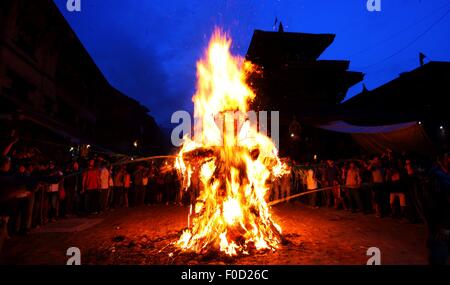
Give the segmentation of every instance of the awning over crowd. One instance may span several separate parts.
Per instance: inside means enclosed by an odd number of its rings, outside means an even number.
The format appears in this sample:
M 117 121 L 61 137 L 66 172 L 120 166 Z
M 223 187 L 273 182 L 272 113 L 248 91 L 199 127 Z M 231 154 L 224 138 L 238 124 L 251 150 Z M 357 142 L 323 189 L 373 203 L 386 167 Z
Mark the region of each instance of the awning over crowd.
M 336 132 L 348 134 L 366 151 L 370 153 L 384 153 L 388 148 L 399 153 L 407 152 L 408 153 L 415 153 L 429 155 L 434 152 L 434 148 L 432 144 L 421 125 L 417 121 L 390 125 L 370 126 L 363 126 L 353 125 L 343 121 L 333 121 L 325 124 L 317 125 L 315 126 L 321 129 Z

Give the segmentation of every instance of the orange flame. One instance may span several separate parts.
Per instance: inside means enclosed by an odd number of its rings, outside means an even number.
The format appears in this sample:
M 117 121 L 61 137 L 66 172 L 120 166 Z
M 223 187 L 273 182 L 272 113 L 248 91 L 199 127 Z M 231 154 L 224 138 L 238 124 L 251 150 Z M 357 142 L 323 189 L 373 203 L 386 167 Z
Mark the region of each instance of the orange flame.
M 182 250 L 201 252 L 215 248 L 229 255 L 235 255 L 239 253 L 248 253 L 252 250 L 268 249 L 275 250 L 280 242 L 281 228 L 272 220 L 266 200 L 269 189 L 268 179 L 285 174 L 286 167 L 277 156 L 277 150 L 270 138 L 258 132 L 245 115 L 248 109 L 249 104 L 256 96 L 245 82 L 248 74 L 254 70 L 254 65 L 230 54 L 231 40 L 217 28 L 210 41 L 205 57 L 197 63 L 197 89 L 193 99 L 195 117 L 200 119 L 200 123 L 195 126 L 195 140 L 186 137 L 174 165 L 184 178 L 183 185 L 187 191 L 193 181 L 197 181 L 193 187 L 200 187 L 200 192 L 194 206 L 194 216 L 192 220 L 192 227 L 184 231 L 177 243 Z M 241 124 L 236 123 L 236 112 Z

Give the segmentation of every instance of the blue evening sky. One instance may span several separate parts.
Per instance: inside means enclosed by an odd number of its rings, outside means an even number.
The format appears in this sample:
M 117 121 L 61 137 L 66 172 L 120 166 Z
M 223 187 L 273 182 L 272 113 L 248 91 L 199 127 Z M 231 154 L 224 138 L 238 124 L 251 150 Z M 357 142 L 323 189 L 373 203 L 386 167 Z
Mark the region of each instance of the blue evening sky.
M 450 61 L 450 0 L 381 0 L 382 12 L 369 12 L 366 8 L 366 0 L 158 0 L 81 0 L 81 12 L 67 12 L 66 7 L 67 0 L 54 0 L 58 7 L 105 76 L 113 86 L 129 96 L 135 98 L 150 109 L 150 113 L 160 125 L 168 127 L 172 111 L 193 109 L 191 98 L 195 88 L 195 63 L 202 55 L 215 26 L 221 27 L 233 37 L 233 52 L 242 56 L 246 53 L 254 29 L 272 31 L 276 16 L 283 24 L 286 32 L 331 33 L 336 34 L 335 42 L 322 54 L 321 59 L 344 59 L 351 60 L 350 70 L 365 72 L 364 84 L 370 90 L 396 77 L 399 73 L 416 68 L 419 64 L 418 53 L 423 52 L 430 60 Z M 347 98 L 360 92 L 363 87 L 359 84 L 348 91 Z

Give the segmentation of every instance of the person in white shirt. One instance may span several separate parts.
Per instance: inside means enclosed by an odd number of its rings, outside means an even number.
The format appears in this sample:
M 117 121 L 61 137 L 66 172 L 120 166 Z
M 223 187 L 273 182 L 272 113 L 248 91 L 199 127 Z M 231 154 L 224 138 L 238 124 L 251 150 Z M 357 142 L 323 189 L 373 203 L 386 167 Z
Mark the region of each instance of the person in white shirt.
M 110 174 L 108 169 L 106 166 L 106 162 L 102 162 L 101 168 L 100 171 L 100 195 L 101 207 L 101 211 L 105 211 L 107 209 L 108 199 L 110 180 Z
M 307 171 L 306 178 L 307 190 L 309 191 L 318 189 L 318 181 L 316 177 L 315 173 L 313 169 L 308 169 Z M 318 192 L 310 193 L 311 197 L 310 203 L 313 208 L 319 208 L 319 200 L 318 202 L 319 197 L 317 193 Z
M 54 163 L 50 162 L 49 166 L 50 176 L 54 181 L 48 185 L 46 196 L 47 196 L 48 214 L 48 218 L 50 222 L 52 222 L 56 221 L 56 218 L 58 214 L 58 205 L 60 186 L 61 183 L 60 178 L 63 174 L 61 171 L 57 170 Z

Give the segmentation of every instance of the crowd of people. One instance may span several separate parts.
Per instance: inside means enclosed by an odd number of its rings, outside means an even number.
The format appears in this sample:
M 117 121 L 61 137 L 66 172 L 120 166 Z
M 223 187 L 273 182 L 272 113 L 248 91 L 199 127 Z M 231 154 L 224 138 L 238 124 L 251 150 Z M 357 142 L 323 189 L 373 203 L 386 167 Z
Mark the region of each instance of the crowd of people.
M 169 204 L 170 203 L 182 205 L 178 174 L 172 169 L 168 170 L 158 166 L 151 162 L 141 162 L 133 164 L 121 164 L 117 166 L 111 166 L 111 164 L 100 158 L 96 160 L 92 159 L 88 160 L 87 166 L 84 170 L 74 169 L 65 177 L 66 185 L 65 189 L 69 190 L 70 195 L 80 199 L 73 204 L 82 207 L 78 212 L 84 212 L 92 214 L 97 214 L 106 210 L 124 207 L 131 207 L 161 203 Z M 67 181 L 74 180 L 68 184 Z M 77 161 L 73 164 L 77 165 Z
M 388 149 L 384 155 L 374 155 L 370 158 L 360 158 L 338 161 L 328 160 L 322 163 L 311 165 L 294 166 L 291 176 L 291 185 L 293 193 L 299 193 L 307 191 L 312 191 L 306 199 L 309 204 L 316 208 L 323 206 L 338 208 L 354 212 L 375 213 L 377 217 L 389 216 L 406 218 L 413 222 L 417 222 L 419 218 L 417 211 L 417 188 L 423 184 L 425 178 L 429 178 L 424 166 L 410 158 L 397 156 Z M 444 156 L 436 165 L 445 173 L 449 173 L 450 157 Z
M 395 218 L 401 218 L 413 223 L 425 223 L 427 230 L 427 241 L 429 252 L 429 263 L 434 264 L 446 264 L 449 256 L 450 230 L 450 158 L 448 154 L 444 154 L 434 161 L 427 159 L 414 158 L 394 154 L 391 150 L 387 150 L 384 154 L 338 161 L 329 160 L 319 163 L 293 166 L 290 176 L 291 186 L 290 192 L 294 194 L 305 193 L 298 199 L 314 208 L 328 207 L 367 214 L 373 213 L 380 218 L 388 216 Z M 277 190 L 273 186 L 272 199 L 276 199 Z M 289 196 L 285 190 L 282 197 Z
M 102 156 L 79 158 L 73 158 L 69 161 L 59 161 L 43 158 L 38 149 L 27 147 L 15 150 L 16 138 L 4 148 L 0 161 L 0 230 L 8 231 L 9 235 L 18 235 L 27 234 L 31 228 L 39 226 L 72 216 L 96 215 L 102 212 L 114 210 L 118 208 L 157 204 L 192 204 L 198 196 L 201 188 L 200 181 L 193 172 L 189 189 L 185 192 L 181 186 L 182 177 L 166 162 L 145 161 L 129 163 L 116 162 Z M 273 177 L 268 197 L 271 201 L 285 199 L 293 195 L 303 193 L 299 200 L 315 208 L 328 207 L 367 214 L 374 213 L 378 218 L 389 216 L 406 219 L 414 223 L 424 221 L 429 231 L 429 243 L 437 248 L 442 245 L 441 239 L 433 237 L 445 235 L 447 250 L 450 224 L 449 205 L 450 201 L 449 188 L 450 158 L 446 155 L 436 163 L 427 164 L 407 157 L 396 155 L 388 150 L 385 154 L 338 161 L 329 160 L 319 163 L 300 165 L 288 159 L 285 161 L 291 165 L 291 173 L 280 177 Z M 442 254 L 442 250 L 437 249 L 436 255 Z M 0 250 L 3 242 L 0 237 Z
M 181 205 L 186 197 L 180 189 L 178 175 L 174 169 L 158 165 L 154 162 L 120 163 L 107 159 L 100 155 L 90 158 L 74 158 L 67 162 L 51 160 L 47 157 L 43 157 L 37 148 L 22 147 L 18 150 L 11 151 L 17 140 L 13 140 L 3 151 L 0 161 L 0 182 L 1 186 L 0 197 L 0 225 L 7 228 L 8 235 L 21 235 L 26 234 L 33 228 L 54 222 L 58 219 L 62 219 L 74 216 L 96 215 L 106 211 L 124 207 L 131 207 L 161 203 L 167 204 L 171 203 Z
M 294 191 L 299 192 L 323 189 L 323 191 L 312 192 L 308 199 L 310 204 L 314 207 L 324 206 L 338 208 L 354 212 L 370 213 L 375 212 L 377 217 L 390 216 L 408 218 L 415 221 L 418 217 L 414 213 L 413 196 L 411 191 L 415 185 L 419 170 L 411 159 L 396 157 L 389 151 L 382 155 L 375 155 L 369 159 L 354 159 L 335 162 L 330 160 L 320 164 L 302 166 L 293 170 L 292 183 Z

